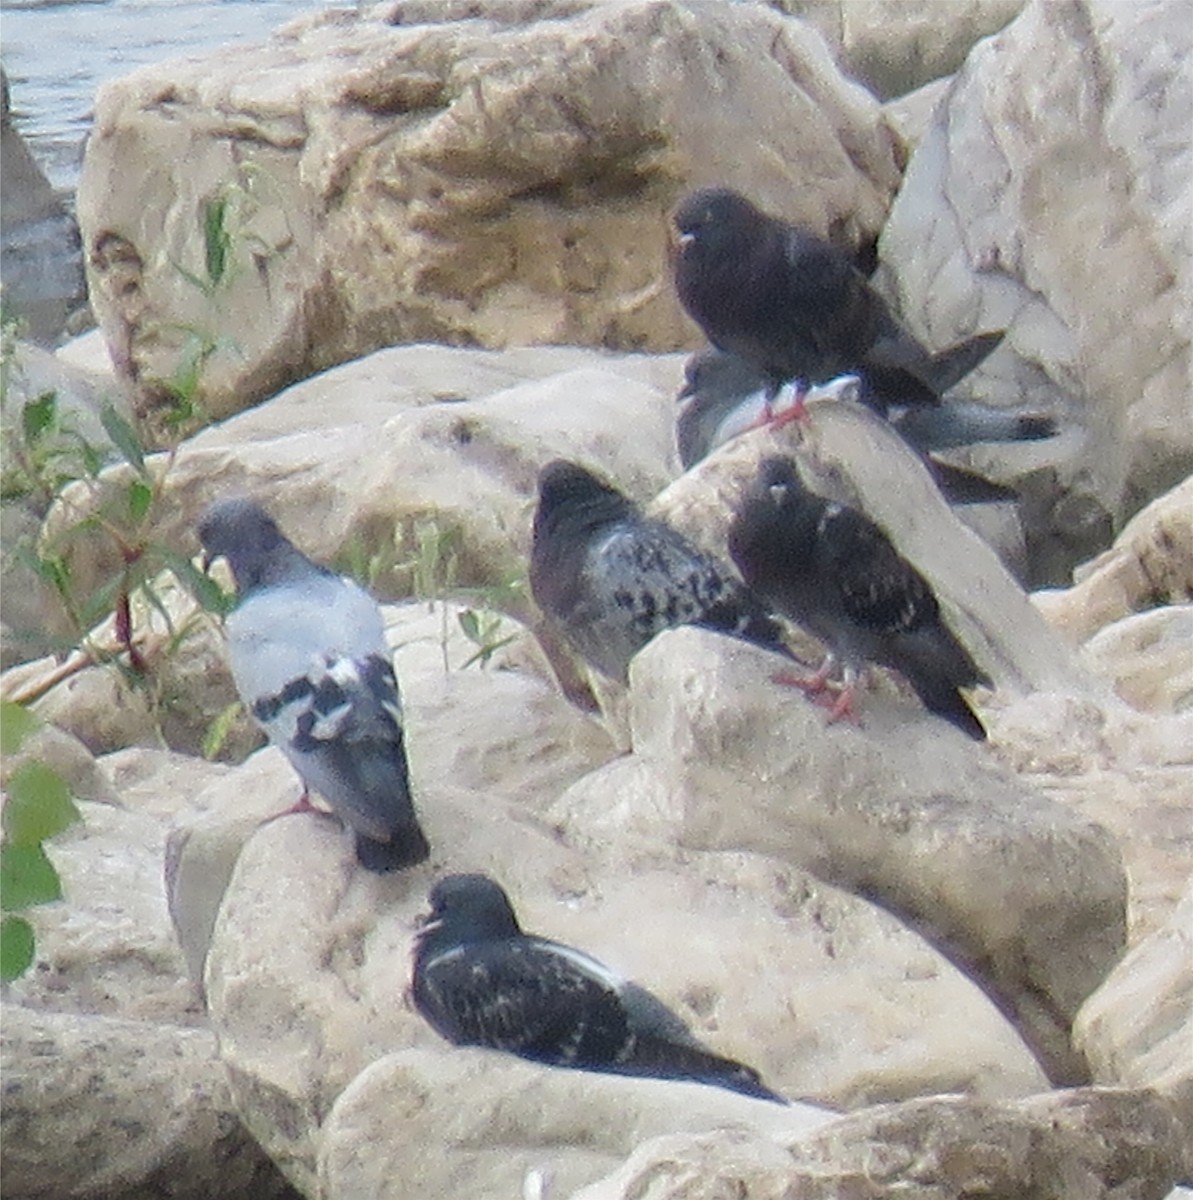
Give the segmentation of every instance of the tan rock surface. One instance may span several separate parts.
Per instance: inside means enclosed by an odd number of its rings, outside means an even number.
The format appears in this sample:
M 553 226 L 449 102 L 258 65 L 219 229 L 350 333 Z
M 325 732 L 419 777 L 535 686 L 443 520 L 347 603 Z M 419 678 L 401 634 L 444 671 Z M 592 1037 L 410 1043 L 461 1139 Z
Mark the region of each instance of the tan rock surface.
M 1158 497 L 1131 519 L 1108 549 L 1077 570 L 1072 588 L 1041 593 L 1033 598 L 1050 623 L 1076 643 L 1082 643 L 1114 621 L 1157 606 L 1180 604 L 1193 600 L 1193 474 L 1171 490 Z
M 235 1200 L 294 1200 L 294 1195 L 236 1118 L 212 1034 L 206 1031 L 103 1016 L 42 1012 L 5 1002 L 2 1040 L 4 1080 L 2 1168 L 6 1195 L 29 1200 L 62 1196 L 141 1200 L 167 1195 L 184 1200 L 209 1200 L 213 1195 Z
M 646 768 L 646 780 L 609 769 L 579 783 L 562 796 L 552 814 L 578 844 L 674 844 L 686 850 L 748 850 L 776 857 L 856 893 L 877 899 L 962 964 L 1012 1016 L 1055 1080 L 1084 1078 L 1084 1067 L 1068 1048 L 1068 1026 L 1079 1006 L 1121 954 L 1125 939 L 1126 887 L 1118 846 L 1102 828 L 1040 797 L 966 737 L 906 700 L 874 692 L 865 696 L 862 725 L 826 725 L 824 710 L 770 681 L 774 658 L 704 631 L 684 629 L 657 637 L 631 664 L 630 727 L 635 756 Z
M 1170 1101 L 1185 1131 L 1185 1178 L 1193 1176 L 1193 886 L 1189 887 L 1165 925 L 1134 946 L 1083 1006 L 1074 1025 L 1075 1043 L 1083 1049 L 1098 1083 L 1131 1087 L 1150 1087 Z
M 414 924 L 432 880 L 451 870 L 484 869 L 507 884 L 527 929 L 579 946 L 654 991 L 715 1048 L 757 1066 L 772 1085 L 789 1094 L 852 1102 L 917 1092 L 925 1086 L 963 1087 L 998 1095 L 1021 1095 L 1039 1087 L 1042 1077 L 1023 1045 L 973 984 L 885 913 L 760 857 L 736 855 L 701 856 L 684 867 L 648 861 L 612 870 L 559 842 L 520 809 L 485 796 L 427 786 L 420 807 L 433 849 L 431 862 L 397 877 L 366 877 L 353 866 L 351 850 L 331 821 L 293 817 L 261 828 L 242 850 L 215 926 L 205 974 L 209 1006 L 243 1120 L 298 1188 L 310 1189 L 323 1124 L 342 1090 L 371 1063 L 396 1049 L 425 1047 L 451 1072 L 457 1055 L 404 1002 Z M 503 1145 L 526 1147 L 512 1131 Z
M 898 182 L 899 148 L 873 97 L 841 75 L 817 31 L 761 6 L 665 2 L 508 4 L 411 3 L 296 22 L 266 44 L 142 70 L 100 89 L 79 195 L 92 298 L 121 376 L 135 384 L 142 412 L 169 403 L 164 386 L 196 339 L 218 348 L 206 357 L 202 398 L 211 416 L 223 417 L 317 370 L 385 345 L 420 340 L 492 346 L 545 341 L 661 351 L 692 343 L 694 334 L 666 281 L 667 212 L 684 189 L 702 183 L 731 181 L 784 212 L 852 244 L 876 234 Z M 202 275 L 204 207 L 224 202 L 230 261 L 205 295 L 177 267 Z
M 842 1118 L 777 1150 L 773 1143 L 738 1132 L 662 1138 L 646 1143 L 611 1177 L 573 1194 L 573 1200 L 625 1200 L 649 1195 L 653 1200 L 711 1200 L 728 1195 L 770 1200 L 796 1195 L 809 1200 L 836 1200 L 843 1196 L 872 1200 L 912 1196 L 926 1200 L 951 1200 L 960 1195 L 984 1195 L 1029 1200 L 1085 1200 L 1114 1196 L 1159 1200 L 1170 1192 L 1179 1170 L 1182 1133 L 1165 1105 L 1148 1092 L 1081 1089 L 1032 1097 L 1014 1104 L 994 1105 L 960 1097 L 934 1097 L 869 1110 Z
M 902 0 L 897 4 L 874 0 L 772 0 L 772 6 L 810 21 L 823 33 L 847 71 L 884 99 L 899 96 L 956 71 L 976 41 L 997 32 L 1021 10 L 1024 0 L 962 0 L 944 6 L 933 0 Z
M 666 1132 L 734 1129 L 781 1142 L 832 1120 L 836 1114 L 804 1104 L 786 1108 L 696 1084 L 638 1080 L 540 1067 L 489 1051 L 465 1048 L 448 1055 L 431 1050 L 406 1050 L 380 1059 L 362 1072 L 342 1094 L 328 1118 L 319 1164 L 320 1183 L 325 1200 L 341 1200 L 368 1195 L 380 1200 L 417 1200 L 432 1196 L 564 1196 L 613 1168 L 641 1141 Z M 403 1142 L 392 1139 L 393 1122 L 401 1115 Z M 409 1154 L 409 1145 L 420 1147 L 418 1155 Z
M 1053 580 L 1103 547 L 1106 530 L 1187 475 L 1193 458 L 1193 423 L 1189 422 L 1190 336 L 1193 325 L 1193 247 L 1187 215 L 1193 194 L 1193 81 L 1187 68 L 1193 29 L 1178 7 L 1155 0 L 1128 5 L 1105 0 L 1033 1 L 1003 32 L 975 47 L 913 157 L 879 249 L 900 310 L 931 344 L 969 319 L 979 328 L 1011 327 L 1007 342 L 967 384 L 977 396 L 994 392 L 1048 408 L 1081 433 L 1035 488 L 1041 530 L 1053 544 Z

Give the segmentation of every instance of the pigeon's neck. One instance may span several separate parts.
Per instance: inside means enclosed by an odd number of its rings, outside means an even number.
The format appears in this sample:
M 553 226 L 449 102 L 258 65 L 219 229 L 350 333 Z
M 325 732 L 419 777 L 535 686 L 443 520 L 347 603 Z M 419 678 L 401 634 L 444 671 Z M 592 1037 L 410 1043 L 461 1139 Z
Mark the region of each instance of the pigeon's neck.
M 517 937 L 521 935 L 521 930 L 515 918 L 503 913 L 491 916 L 475 916 L 465 920 L 446 921 L 433 923 L 417 934 L 415 956 L 418 961 L 425 961 L 455 948 Z
M 226 555 L 241 598 L 261 589 L 283 585 L 308 579 L 315 575 L 330 575 L 329 571 L 310 560 L 292 545 L 284 544 L 272 548 L 266 553 L 244 553 L 233 550 Z
M 632 507 L 624 497 L 604 493 L 579 499 L 567 501 L 556 506 L 545 514 L 540 514 L 539 534 L 551 538 L 563 536 L 574 538 L 592 534 L 629 517 L 633 511 Z

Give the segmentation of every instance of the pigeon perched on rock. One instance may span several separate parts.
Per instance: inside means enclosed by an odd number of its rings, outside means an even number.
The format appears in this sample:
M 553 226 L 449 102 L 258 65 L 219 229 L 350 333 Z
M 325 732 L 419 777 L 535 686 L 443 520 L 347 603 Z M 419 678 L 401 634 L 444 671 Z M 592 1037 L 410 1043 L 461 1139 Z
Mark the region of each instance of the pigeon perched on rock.
M 1000 344 L 1002 332 L 981 334 L 933 356 L 898 322 L 883 299 L 840 249 L 807 231 L 765 213 L 741 195 L 727 188 L 706 188 L 691 194 L 678 206 L 674 219 L 681 244 L 675 262 L 675 282 L 681 303 L 716 348 L 741 357 L 763 375 L 771 391 L 792 380 L 815 384 L 846 374 L 858 374 L 863 380 L 863 401 L 884 412 L 890 405 L 932 404 Z
M 854 375 L 841 376 L 799 395 L 796 386 L 788 383 L 772 392 L 764 375 L 736 356 L 710 349 L 692 355 L 685 367 L 685 384 L 677 399 L 680 406 L 675 428 L 680 461 L 686 470 L 733 437 L 784 416 L 800 403 L 823 398 L 860 400 L 864 397 L 860 379 Z M 931 458 L 930 452 L 980 442 L 1001 442 L 1039 439 L 1056 434 L 1056 425 L 1049 417 L 990 408 L 984 405 L 944 400 L 937 406 L 890 407 L 885 414 L 890 423 L 919 455 L 947 500 L 956 504 L 991 502 L 1016 498 L 1014 490 L 963 468 Z
M 530 586 L 537 604 L 555 623 L 580 656 L 608 677 L 626 683 L 630 659 L 661 631 L 688 623 L 748 640 L 790 658 L 779 627 L 762 602 L 738 581 L 731 568 L 696 548 L 668 524 L 647 518 L 620 492 L 577 463 L 556 459 L 541 470 L 530 566 Z
M 706 1050 L 691 1036 L 680 1018 L 655 997 L 577 949 L 522 932 L 507 894 L 494 880 L 481 874 L 448 875 L 434 886 L 429 897 L 431 909 L 416 940 L 412 995 L 417 1010 L 440 1035 L 454 1044 L 490 1047 L 547 1065 L 610 1073 L 699 1082 L 782 1104 L 788 1101 L 765 1086 L 754 1069 Z
M 398 688 L 377 604 L 360 587 L 308 559 L 287 538 L 259 504 L 238 497 L 214 504 L 201 519 L 198 533 L 208 558 L 226 557 L 237 586 L 238 602 L 226 623 L 230 666 L 240 697 L 266 733 L 296 769 L 305 787 L 295 812 L 309 808 L 309 790 L 317 791 L 355 834 L 357 858 L 366 869 L 384 873 L 426 860 L 430 849 L 416 817 L 411 798 Z
M 813 690 L 825 684 L 831 662 L 839 658 L 845 667 L 845 686 L 833 710 L 839 714 L 850 709 L 857 668 L 868 660 L 895 669 L 905 678 L 927 709 L 945 718 L 975 740 L 985 739 L 985 730 L 958 689 L 988 683 L 963 647 L 943 623 L 938 602 L 928 582 L 898 553 L 880 528 L 856 509 L 820 498 L 805 487 L 790 459 L 764 459 L 729 532 L 729 551 L 748 583 L 780 611 L 825 642 L 831 653 L 825 668 L 804 685 Z

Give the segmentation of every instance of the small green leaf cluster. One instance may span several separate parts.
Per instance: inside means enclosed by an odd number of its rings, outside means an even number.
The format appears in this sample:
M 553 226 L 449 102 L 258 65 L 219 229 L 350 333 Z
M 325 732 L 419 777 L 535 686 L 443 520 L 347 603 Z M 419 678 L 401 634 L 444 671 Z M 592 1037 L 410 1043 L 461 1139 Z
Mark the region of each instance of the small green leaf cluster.
M 81 818 L 63 778 L 47 765 L 32 759 L 19 765 L 9 779 L 2 817 L 3 838 L 0 842 L 0 945 L 0 980 L 6 983 L 22 976 L 32 964 L 35 952 L 35 933 L 22 911 L 62 899 L 61 881 L 42 844 Z M 18 751 L 40 722 L 30 711 L 10 701 L 3 701 L 0 710 L 0 749 L 6 757 Z

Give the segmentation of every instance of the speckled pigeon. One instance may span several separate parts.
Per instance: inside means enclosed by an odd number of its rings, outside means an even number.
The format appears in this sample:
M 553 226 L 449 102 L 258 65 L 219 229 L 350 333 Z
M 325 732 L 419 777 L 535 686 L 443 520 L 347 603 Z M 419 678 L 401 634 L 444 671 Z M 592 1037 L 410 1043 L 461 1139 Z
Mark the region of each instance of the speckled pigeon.
M 431 910 L 415 942 L 412 996 L 417 1010 L 440 1035 L 454 1044 L 489 1047 L 548 1065 L 601 1072 L 698 1082 L 786 1105 L 786 1099 L 765 1086 L 754 1069 L 709 1051 L 693 1038 L 680 1018 L 655 997 L 577 949 L 522 932 L 505 890 L 487 875 L 466 874 L 447 876 L 436 884 L 429 895 Z

